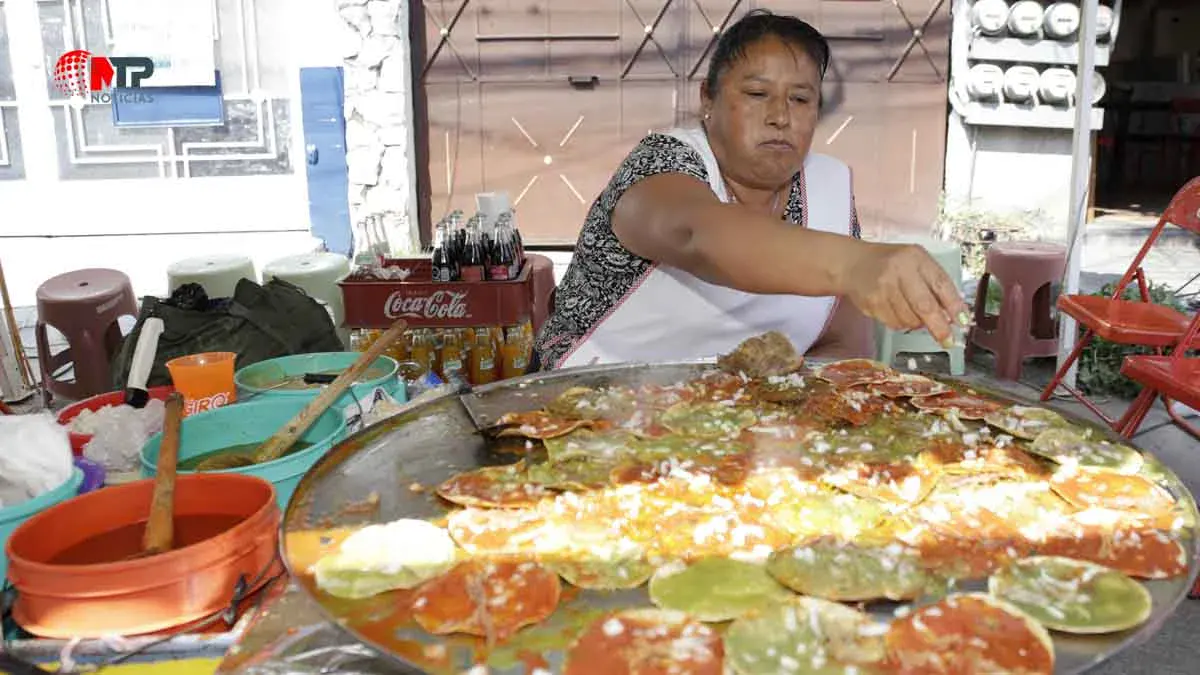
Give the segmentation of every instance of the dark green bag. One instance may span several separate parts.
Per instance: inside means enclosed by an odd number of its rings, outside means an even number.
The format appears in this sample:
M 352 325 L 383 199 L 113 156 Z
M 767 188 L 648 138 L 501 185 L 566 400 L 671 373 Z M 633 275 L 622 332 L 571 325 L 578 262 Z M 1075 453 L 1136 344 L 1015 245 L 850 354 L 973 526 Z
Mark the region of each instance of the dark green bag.
M 235 290 L 234 297 L 209 300 L 199 285 L 189 284 L 179 287 L 168 301 L 152 297 L 144 298 L 137 322 L 133 330 L 124 340 L 113 364 L 113 391 L 125 389 L 137 340 L 145 320 L 151 317 L 161 318 L 164 324 L 148 386 L 168 385 L 172 382 L 164 363 L 175 358 L 195 353 L 225 351 L 238 353 L 236 364 L 237 369 L 268 359 L 296 354 L 345 350 L 327 309 L 296 286 L 275 278 L 263 286 L 242 278 Z

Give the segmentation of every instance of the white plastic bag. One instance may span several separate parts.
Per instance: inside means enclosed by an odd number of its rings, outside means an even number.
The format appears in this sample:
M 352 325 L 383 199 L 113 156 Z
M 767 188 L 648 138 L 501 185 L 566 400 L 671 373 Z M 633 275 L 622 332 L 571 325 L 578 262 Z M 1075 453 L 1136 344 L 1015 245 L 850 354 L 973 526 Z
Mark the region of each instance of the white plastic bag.
M 68 480 L 73 470 L 73 458 L 67 432 L 50 413 L 0 416 L 0 507 L 11 507 L 55 489 Z
M 84 448 L 83 453 L 86 458 L 100 464 L 109 472 L 116 473 L 135 471 L 139 468 L 141 450 L 148 439 L 162 430 L 165 413 L 165 403 L 159 399 L 151 399 L 143 409 L 137 409 L 125 404 L 106 408 L 90 420 L 93 437 Z

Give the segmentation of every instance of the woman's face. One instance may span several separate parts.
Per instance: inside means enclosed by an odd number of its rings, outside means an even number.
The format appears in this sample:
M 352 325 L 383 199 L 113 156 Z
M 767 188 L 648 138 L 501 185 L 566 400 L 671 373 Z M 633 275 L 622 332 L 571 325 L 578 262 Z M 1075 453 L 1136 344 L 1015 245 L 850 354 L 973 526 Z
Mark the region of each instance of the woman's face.
M 778 190 L 799 171 L 810 148 L 818 117 L 821 78 L 817 64 L 802 48 L 789 45 L 774 36 L 770 36 L 748 46 L 742 57 L 720 74 L 715 93 L 701 87 L 702 109 L 709 138 L 723 173 L 727 179 L 749 188 L 761 190 Z

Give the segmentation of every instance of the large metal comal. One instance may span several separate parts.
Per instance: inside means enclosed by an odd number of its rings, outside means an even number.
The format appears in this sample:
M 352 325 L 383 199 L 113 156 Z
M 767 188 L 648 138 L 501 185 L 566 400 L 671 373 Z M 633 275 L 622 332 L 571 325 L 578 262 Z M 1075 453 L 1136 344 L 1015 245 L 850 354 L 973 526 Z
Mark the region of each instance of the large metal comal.
M 396 416 L 356 434 L 330 451 L 303 477 L 285 514 L 282 539 L 286 559 L 288 538 L 325 530 L 407 518 L 435 519 L 446 512 L 429 489 L 413 489 L 414 485 L 435 486 L 459 472 L 485 465 L 513 462 L 513 457 L 494 453 L 480 430 L 492 427 L 504 413 L 539 409 L 571 387 L 665 385 L 689 380 L 715 367 L 709 361 L 659 364 L 627 364 L 576 368 L 502 381 L 462 393 L 450 393 L 410 404 Z M 1195 531 L 1188 542 L 1189 574 L 1172 579 L 1144 582 L 1153 598 L 1154 615 L 1138 629 L 1109 635 L 1086 636 L 1055 634 L 1056 674 L 1082 673 L 1156 632 L 1187 593 L 1198 567 Z M 362 614 L 354 603 L 341 602 L 306 591 L 325 616 L 349 634 L 347 641 L 358 640 L 381 653 L 380 671 L 421 672 L 420 666 L 369 632 L 359 631 L 345 620 Z M 572 618 L 592 610 L 649 605 L 644 587 L 633 591 L 609 592 L 583 591 L 561 604 L 543 632 L 567 626 Z M 397 636 L 409 654 L 441 645 L 460 646 L 464 643 L 449 636 L 433 636 L 416 629 L 401 629 Z M 1186 486 L 1167 470 L 1164 487 L 1195 513 L 1195 504 Z M 1000 400 L 1015 400 L 990 390 L 985 380 L 961 379 L 962 383 Z M 557 644 L 542 654 L 548 664 L 560 663 L 562 655 Z M 874 602 L 872 611 L 882 618 L 891 614 L 896 605 Z M 1074 418 L 1072 423 L 1095 428 L 1095 433 L 1117 442 L 1114 433 Z M 519 662 L 512 669 L 491 668 L 495 675 L 525 673 L 524 665 Z M 960 590 L 979 590 L 983 583 L 960 584 Z M 360 508 L 365 501 L 371 509 Z

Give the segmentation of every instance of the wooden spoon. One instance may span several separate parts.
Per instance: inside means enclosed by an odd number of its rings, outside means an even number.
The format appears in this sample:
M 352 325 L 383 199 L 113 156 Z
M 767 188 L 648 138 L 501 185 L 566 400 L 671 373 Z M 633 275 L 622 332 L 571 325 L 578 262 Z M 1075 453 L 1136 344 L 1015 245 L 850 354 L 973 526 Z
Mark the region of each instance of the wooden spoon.
M 363 352 L 356 361 L 327 386 L 299 413 L 259 447 L 254 456 L 254 463 L 261 463 L 277 459 L 285 453 L 334 402 L 338 400 L 363 373 L 395 342 L 402 337 L 408 327 L 406 321 L 399 319 Z
M 142 550 L 138 557 L 152 556 L 166 552 L 172 548 L 174 537 L 173 525 L 175 488 L 183 411 L 183 396 L 176 391 L 168 397 L 165 403 L 165 416 L 162 440 L 157 459 L 157 467 L 151 507 L 143 539 Z

